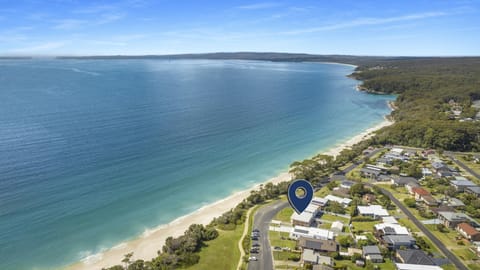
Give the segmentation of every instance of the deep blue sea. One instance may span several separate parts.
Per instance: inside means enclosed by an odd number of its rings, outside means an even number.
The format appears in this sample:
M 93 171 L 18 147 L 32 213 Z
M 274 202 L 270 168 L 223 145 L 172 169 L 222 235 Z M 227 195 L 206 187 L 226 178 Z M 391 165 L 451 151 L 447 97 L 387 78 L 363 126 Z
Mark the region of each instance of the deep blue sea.
M 0 65 L 0 269 L 48 269 L 66 265 L 141 234 L 147 229 L 165 223 L 285 171 L 293 161 L 306 158 L 327 149 L 380 122 L 389 111 L 386 103 L 392 96 L 371 95 L 355 91 L 356 81 L 346 77 L 355 67 L 345 65 L 312 63 L 274 63 L 257 61 L 157 60 L 33 60 L 13 61 L 1 60 Z

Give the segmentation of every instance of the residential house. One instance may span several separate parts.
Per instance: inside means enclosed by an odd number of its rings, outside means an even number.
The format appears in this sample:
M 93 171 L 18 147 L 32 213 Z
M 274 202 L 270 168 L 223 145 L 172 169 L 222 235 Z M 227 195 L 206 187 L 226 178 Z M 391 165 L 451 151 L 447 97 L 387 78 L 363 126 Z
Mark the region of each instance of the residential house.
M 320 208 L 322 208 L 326 206 L 328 202 L 328 199 L 325 198 L 313 197 L 311 202 L 310 204 L 316 205 Z
M 297 244 L 302 250 L 306 249 L 310 249 L 319 252 L 325 253 L 338 251 L 338 245 L 335 241 L 331 240 L 323 239 L 315 239 L 303 237 L 300 237 Z
M 372 217 L 373 218 L 375 219 L 380 218 L 385 216 L 389 216 L 389 215 L 388 211 L 384 209 L 381 205 L 371 205 L 367 206 L 357 206 L 358 211 L 359 215 Z
M 407 228 L 398 224 L 382 223 L 374 225 L 374 226 L 376 233 L 381 236 L 386 235 L 410 235 L 410 233 Z
M 333 266 L 333 258 L 326 256 L 321 255 L 320 253 L 311 249 L 304 249 L 302 253 L 302 263 L 304 264 L 306 263 L 316 265 L 320 264 L 320 265 L 324 264 L 326 265 Z
M 439 211 L 438 213 L 438 217 L 442 224 L 446 227 L 451 228 L 455 228 L 458 224 L 463 223 L 471 223 L 472 219 L 467 215 L 463 213 L 453 212 Z
M 386 217 L 382 217 L 382 219 L 383 223 L 398 224 L 398 222 L 396 218 L 392 216 L 384 216 Z
M 411 190 L 415 197 L 416 201 L 419 201 L 425 203 L 428 207 L 436 206 L 439 204 L 437 200 L 426 190 L 420 187 L 413 187 L 415 188 L 411 188 Z
M 364 168 L 360 169 L 360 175 L 363 177 L 371 179 L 377 179 L 382 173 L 382 171 L 378 169 L 379 170 L 375 169 L 367 168 Z
M 464 189 L 464 192 L 467 193 L 475 195 L 476 197 L 480 197 L 480 186 L 469 186 Z
M 299 214 L 295 212 L 292 214 L 290 219 L 292 224 L 292 225 L 296 225 L 308 227 L 313 224 L 314 219 L 314 215 L 310 212 L 307 212 L 305 211 L 300 214 Z
M 438 172 L 437 171 L 437 175 L 440 177 L 446 178 L 447 177 L 451 177 L 455 175 L 456 174 L 448 170 L 443 170 Z
M 429 195 L 425 195 L 421 196 L 421 201 L 425 204 L 430 207 L 437 206 L 438 206 L 439 203 L 432 195 L 428 194 Z
M 391 184 L 396 185 L 394 186 L 402 187 L 409 183 L 414 183 L 418 185 L 418 180 L 413 177 L 397 176 L 393 176 L 395 177 L 391 177 Z
M 333 221 L 331 225 L 330 230 L 336 232 L 342 232 L 343 230 L 344 224 L 342 222 L 338 221 Z
M 396 253 L 396 260 L 401 263 L 406 264 L 427 265 L 436 265 L 432 258 L 426 254 L 426 253 L 421 250 L 415 249 L 407 249 L 405 250 L 397 250 Z
M 462 192 L 468 187 L 473 187 L 477 186 L 476 184 L 469 180 L 453 180 L 449 182 L 453 186 L 454 186 L 457 191 Z
M 429 195 L 431 194 L 426 190 L 420 187 L 416 187 L 411 189 L 413 194 L 414 195 L 416 200 L 419 201 L 420 201 L 422 196 Z
M 425 167 L 423 168 L 422 169 L 422 173 L 423 177 L 429 177 L 433 175 L 432 171 L 429 169 Z
M 451 207 L 455 209 L 458 208 L 463 208 L 465 205 L 462 201 L 458 199 L 453 197 L 448 197 L 444 202 L 446 205 Z
M 442 270 L 444 269 L 439 266 L 433 265 L 427 265 L 413 264 L 409 264 L 395 263 L 395 266 L 397 270 Z
M 345 207 L 346 207 L 350 204 L 352 200 L 347 198 L 343 198 L 336 196 L 332 195 L 328 195 L 324 198 L 328 201 L 326 202 L 333 201 L 337 202 L 339 203 Z
M 386 247 L 391 250 L 395 250 L 399 249 L 403 247 L 408 248 L 413 248 L 416 244 L 416 240 L 410 235 L 384 235 L 382 239 L 383 245 L 384 243 Z
M 393 165 L 393 160 L 392 158 L 388 158 L 381 156 L 383 157 L 378 158 L 376 161 L 377 164 L 382 165 Z
M 340 185 L 341 188 L 349 189 L 356 183 L 352 181 L 344 180 L 346 181 L 342 181 Z
M 329 230 L 318 228 L 309 227 L 301 226 L 294 226 L 293 230 L 290 233 L 289 237 L 292 239 L 296 240 L 302 237 L 314 239 L 320 239 L 333 240 L 335 237 L 335 233 Z
M 480 232 L 478 231 L 468 223 L 461 223 L 456 226 L 456 229 L 462 236 L 471 241 L 480 241 Z
M 436 161 L 435 161 L 431 163 L 432 168 L 436 174 L 437 173 L 443 171 L 448 171 L 448 169 L 447 165 L 442 162 Z
M 417 187 L 421 187 L 420 186 L 418 183 L 412 182 L 408 182 L 410 183 L 405 184 L 405 187 L 409 193 L 410 194 L 414 195 L 413 194 L 413 190 L 412 189 Z
M 369 246 L 364 246 L 362 249 L 362 257 L 366 260 L 370 261 L 374 263 L 382 263 L 383 261 L 383 256 L 382 256 L 379 248 L 377 247 L 379 246 L 371 245 Z

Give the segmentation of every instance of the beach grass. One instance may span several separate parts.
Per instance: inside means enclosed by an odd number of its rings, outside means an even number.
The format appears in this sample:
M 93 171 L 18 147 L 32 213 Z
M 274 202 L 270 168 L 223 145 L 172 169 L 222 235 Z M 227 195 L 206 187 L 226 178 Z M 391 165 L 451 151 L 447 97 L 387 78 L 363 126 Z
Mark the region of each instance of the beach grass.
M 236 269 L 240 252 L 238 249 L 238 242 L 243 232 L 244 226 L 236 226 L 235 230 L 229 231 L 219 231 L 219 236 L 212 241 L 206 242 L 207 246 L 202 248 L 199 253 L 200 259 L 198 263 L 186 269 L 192 270 L 213 269 Z

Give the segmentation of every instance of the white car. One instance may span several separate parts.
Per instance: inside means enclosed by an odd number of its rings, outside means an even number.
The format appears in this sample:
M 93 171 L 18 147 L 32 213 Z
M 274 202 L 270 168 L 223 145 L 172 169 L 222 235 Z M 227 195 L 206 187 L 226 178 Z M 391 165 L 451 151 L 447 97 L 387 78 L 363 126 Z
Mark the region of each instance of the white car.
M 250 258 L 249 256 L 249 261 L 258 261 L 257 257 L 253 256 L 251 256 Z

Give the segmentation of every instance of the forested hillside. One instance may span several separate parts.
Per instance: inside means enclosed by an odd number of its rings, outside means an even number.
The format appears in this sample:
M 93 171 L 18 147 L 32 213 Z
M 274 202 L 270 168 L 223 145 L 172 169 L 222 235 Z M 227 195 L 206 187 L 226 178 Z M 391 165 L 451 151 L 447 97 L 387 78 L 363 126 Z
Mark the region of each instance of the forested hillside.
M 480 151 L 480 121 L 475 121 L 477 110 L 471 106 L 473 101 L 480 100 L 480 58 L 417 58 L 367 62 L 360 65 L 352 76 L 363 81 L 362 90 L 374 93 L 394 93 L 398 95 L 395 105 L 397 109 L 391 114 L 397 123 L 382 130 L 376 138 L 381 143 L 401 144 L 420 147 L 439 148 L 448 150 L 469 151 Z M 457 111 L 457 116 L 452 112 Z

